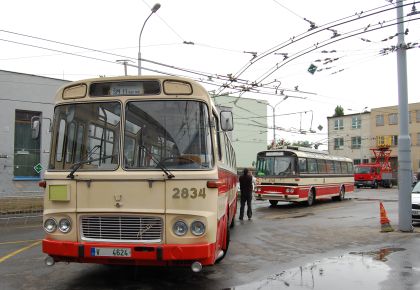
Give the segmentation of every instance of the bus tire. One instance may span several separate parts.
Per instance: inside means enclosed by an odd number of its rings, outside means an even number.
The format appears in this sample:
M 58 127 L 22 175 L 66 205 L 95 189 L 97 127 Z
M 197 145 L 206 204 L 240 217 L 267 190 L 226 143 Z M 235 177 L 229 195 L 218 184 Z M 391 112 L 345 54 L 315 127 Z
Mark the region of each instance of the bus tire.
M 276 200 L 269 200 L 270 205 L 272 206 L 276 206 L 278 203 L 278 201 Z
M 334 196 L 332 199 L 336 201 L 343 201 L 345 197 L 345 191 L 344 186 L 341 186 L 339 193 L 339 195 L 338 196 Z
M 230 230 L 229 221 L 227 217 L 226 226 L 226 239 L 225 248 L 223 250 L 223 254 L 220 258 L 215 261 L 215 263 L 218 263 L 222 261 L 226 255 L 229 247 L 230 241 Z
M 307 206 L 312 206 L 314 204 L 315 200 L 315 193 L 314 189 L 311 189 L 309 193 L 308 192 L 308 197 L 306 203 Z

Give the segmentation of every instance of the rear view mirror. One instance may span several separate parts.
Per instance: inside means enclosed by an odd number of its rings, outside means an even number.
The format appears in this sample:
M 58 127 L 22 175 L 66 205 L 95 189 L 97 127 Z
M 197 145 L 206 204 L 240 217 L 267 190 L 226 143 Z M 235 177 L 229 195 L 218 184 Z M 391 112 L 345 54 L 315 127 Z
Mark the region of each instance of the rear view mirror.
M 221 111 L 220 114 L 221 129 L 224 131 L 232 131 L 233 129 L 233 115 L 231 111 Z
M 32 118 L 31 123 L 31 135 L 32 139 L 38 139 L 40 134 L 40 121 L 38 117 L 34 118 Z

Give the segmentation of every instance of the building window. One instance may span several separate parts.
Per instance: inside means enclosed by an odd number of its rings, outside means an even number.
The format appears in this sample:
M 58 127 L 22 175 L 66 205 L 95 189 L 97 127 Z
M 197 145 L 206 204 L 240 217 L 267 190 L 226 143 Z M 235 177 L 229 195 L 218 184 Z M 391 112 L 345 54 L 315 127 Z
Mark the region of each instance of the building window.
M 409 123 L 410 125 L 412 122 L 411 120 L 412 116 L 412 111 L 409 111 L 408 117 Z
M 382 115 L 376 115 L 376 126 L 384 126 L 384 116 Z
M 391 137 L 391 146 L 396 146 L 394 147 L 398 146 L 398 135 L 394 135 L 392 136 Z
M 367 164 L 365 163 L 369 163 L 369 159 L 363 159 L 362 163 Z
M 361 137 L 359 136 L 355 137 L 351 137 L 351 148 L 354 149 L 360 149 L 361 147 Z
M 398 115 L 395 113 L 390 114 L 388 115 L 388 119 L 389 125 L 397 125 L 398 123 Z
M 360 160 L 361 159 L 353 159 L 354 166 L 355 165 L 357 165 L 361 163 Z
M 335 119 L 334 122 L 334 130 L 343 130 L 344 128 L 344 124 L 343 119 Z
M 344 139 L 342 138 L 334 138 L 334 149 L 343 149 L 344 145 Z
M 420 122 L 420 110 L 416 110 L 416 122 Z
M 417 144 L 419 147 L 420 143 L 420 133 L 417 133 Z
M 355 129 L 361 128 L 361 116 L 359 115 L 357 116 L 353 116 L 352 119 L 352 128 Z
M 38 112 L 17 110 L 15 112 L 15 125 L 14 148 L 14 179 L 17 180 L 39 179 L 39 173 L 33 167 L 40 163 L 40 138 L 34 139 L 31 138 L 31 118 L 35 116 L 40 117 L 42 113 Z

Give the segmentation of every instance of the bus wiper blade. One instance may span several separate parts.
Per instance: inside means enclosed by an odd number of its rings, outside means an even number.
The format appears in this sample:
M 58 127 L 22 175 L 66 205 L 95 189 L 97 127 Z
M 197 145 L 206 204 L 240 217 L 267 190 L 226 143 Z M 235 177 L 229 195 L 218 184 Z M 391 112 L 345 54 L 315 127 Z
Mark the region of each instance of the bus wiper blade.
M 112 155 L 104 156 L 100 157 L 91 159 L 87 159 L 73 164 L 71 168 L 72 169 L 70 173 L 68 174 L 67 178 L 74 179 L 74 174 L 81 166 L 82 165 L 88 163 L 95 162 L 93 161 L 105 160 L 113 157 L 118 155 L 116 154 Z
M 148 150 L 144 145 L 140 145 L 140 148 L 144 149 L 144 150 L 146 153 L 157 165 L 165 174 L 168 178 L 169 179 L 176 177 L 162 164 L 162 163 L 153 156 L 153 153 Z
M 87 156 L 86 160 L 80 161 L 75 163 L 71 166 L 71 170 L 72 169 L 70 173 L 67 177 L 68 178 L 74 179 L 74 174 L 80 167 L 83 164 L 91 162 L 90 159 L 90 158 L 95 151 L 102 146 L 98 145 L 95 145 L 87 154 Z

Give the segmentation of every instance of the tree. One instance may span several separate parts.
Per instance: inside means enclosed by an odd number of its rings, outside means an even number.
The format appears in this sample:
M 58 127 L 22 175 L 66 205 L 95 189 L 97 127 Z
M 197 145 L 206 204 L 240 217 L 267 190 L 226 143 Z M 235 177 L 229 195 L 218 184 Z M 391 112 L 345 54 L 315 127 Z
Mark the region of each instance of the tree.
M 296 141 L 298 142 L 294 142 L 293 141 L 292 146 L 303 147 L 312 148 L 312 143 L 308 141 Z
M 279 139 L 281 140 L 277 140 L 277 143 L 271 142 L 267 147 L 268 150 L 278 148 L 285 146 L 292 146 L 301 147 L 312 148 L 312 147 L 314 144 L 309 141 L 297 141 L 293 142 L 287 141 L 283 139 Z
M 344 115 L 344 110 L 342 106 L 338 105 L 337 105 L 335 109 L 335 111 L 333 117 L 345 116 Z

